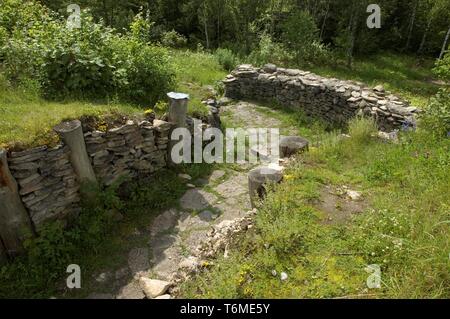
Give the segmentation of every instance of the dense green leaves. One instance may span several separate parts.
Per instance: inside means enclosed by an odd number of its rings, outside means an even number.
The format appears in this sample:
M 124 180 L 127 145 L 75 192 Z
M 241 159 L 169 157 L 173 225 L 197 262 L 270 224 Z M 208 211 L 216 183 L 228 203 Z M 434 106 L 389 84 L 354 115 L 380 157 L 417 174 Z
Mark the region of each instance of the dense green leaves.
M 160 47 L 146 43 L 146 34 L 151 26 L 139 16 L 133 21 L 131 33 L 120 35 L 114 30 L 94 21 L 89 12 L 83 12 L 81 19 L 81 28 L 67 29 L 64 19 L 48 13 L 46 9 L 36 4 L 22 9 L 15 0 L 8 0 L 11 11 L 0 9 L 3 25 L 0 25 L 0 36 L 4 44 L 0 50 L 6 73 L 10 81 L 18 83 L 31 79 L 39 83 L 45 96 L 49 98 L 81 97 L 86 98 L 115 98 L 148 106 L 156 103 L 169 90 L 173 87 L 174 72 L 169 62 L 167 51 Z M 31 22 L 24 25 L 22 20 L 9 19 L 12 10 L 17 10 L 25 22 L 29 18 Z M 33 16 L 35 11 L 39 11 L 42 17 Z

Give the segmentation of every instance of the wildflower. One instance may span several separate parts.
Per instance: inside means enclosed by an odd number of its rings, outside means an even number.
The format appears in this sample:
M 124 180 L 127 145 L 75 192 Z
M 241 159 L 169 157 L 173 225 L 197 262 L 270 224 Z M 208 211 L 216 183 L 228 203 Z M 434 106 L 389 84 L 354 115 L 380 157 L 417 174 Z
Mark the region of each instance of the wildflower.
M 285 175 L 284 178 L 286 180 L 290 180 L 294 179 L 294 176 L 292 175 Z

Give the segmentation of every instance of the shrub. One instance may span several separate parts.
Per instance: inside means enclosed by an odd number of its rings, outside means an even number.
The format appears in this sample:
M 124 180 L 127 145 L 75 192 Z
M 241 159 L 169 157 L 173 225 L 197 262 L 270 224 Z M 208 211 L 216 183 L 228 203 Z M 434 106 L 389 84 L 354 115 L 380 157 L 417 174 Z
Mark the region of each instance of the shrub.
M 169 61 L 168 52 L 160 47 L 146 44 L 151 26 L 140 14 L 133 21 L 130 33 L 122 36 L 100 23 L 95 23 L 87 10 L 82 13 L 81 28 L 68 30 L 64 20 L 54 14 L 49 13 L 38 5 L 34 5 L 42 16 L 29 18 L 32 23 L 23 25 L 18 22 L 11 22 L 3 7 L 0 10 L 0 26 L 9 31 L 9 40 L 0 50 L 0 55 L 4 60 L 5 71 L 9 80 L 14 83 L 19 84 L 31 78 L 38 80 L 46 97 L 56 98 L 75 97 L 101 98 L 118 97 L 126 101 L 145 105 L 154 104 L 174 85 L 174 71 Z M 14 0 L 8 0 L 20 14 L 28 16 L 34 11 L 25 6 L 23 10 Z
M 257 66 L 261 66 L 268 63 L 272 63 L 280 65 L 285 65 L 290 63 L 293 59 L 293 55 L 281 44 L 273 41 L 270 35 L 264 33 L 260 37 L 258 48 L 252 51 L 248 58 L 249 62 Z
M 171 31 L 165 32 L 162 35 L 162 37 L 161 42 L 163 46 L 173 48 L 181 48 L 186 46 L 187 44 L 187 38 L 184 36 L 178 33 L 174 30 Z
M 150 22 L 149 21 L 149 12 L 147 12 L 145 19 L 142 12 L 139 12 L 134 18 L 131 24 L 130 25 L 130 29 L 132 37 L 138 40 L 143 43 L 147 43 L 150 39 L 152 34 L 154 23 Z
M 220 48 L 216 50 L 215 55 L 216 58 L 219 64 L 227 71 L 231 71 L 239 64 L 237 56 L 230 50 L 228 49 L 224 49 Z
M 307 11 L 300 11 L 291 15 L 286 21 L 283 26 L 283 32 L 282 39 L 285 46 L 294 52 L 296 62 L 298 65 L 302 65 L 310 63 L 317 63 L 326 62 L 329 57 L 329 52 L 326 46 L 321 43 L 318 36 L 319 30 L 316 25 L 313 17 Z
M 118 94 L 124 100 L 137 103 L 141 105 L 152 105 L 164 98 L 166 93 L 174 88 L 175 76 L 174 69 L 169 60 L 169 56 L 167 50 L 159 46 L 151 45 L 146 45 L 133 39 L 120 39 L 115 42 L 115 46 L 122 62 L 117 70 L 119 80 L 123 75 L 126 79 L 125 83 L 118 88 Z
M 373 137 L 378 131 L 378 127 L 373 118 L 365 117 L 355 117 L 349 121 L 349 134 L 354 142 L 358 144 L 365 144 L 370 141 Z
M 428 130 L 436 137 L 442 137 L 448 135 L 450 131 L 450 90 L 443 87 L 431 101 L 429 105 L 425 108 L 424 113 L 420 116 L 421 124 Z
M 449 49 L 445 55 L 442 59 L 437 61 L 436 64 L 435 68 L 433 70 L 436 75 L 440 78 L 446 81 L 450 81 L 450 47 L 449 45 Z

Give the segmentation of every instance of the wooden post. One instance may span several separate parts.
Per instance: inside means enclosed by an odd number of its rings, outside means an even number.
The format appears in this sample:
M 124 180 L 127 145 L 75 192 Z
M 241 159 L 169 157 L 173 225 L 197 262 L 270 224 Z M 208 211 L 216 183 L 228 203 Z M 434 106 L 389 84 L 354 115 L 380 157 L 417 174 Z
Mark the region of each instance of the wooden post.
M 169 106 L 169 122 L 174 124 L 175 128 L 186 127 L 187 108 L 189 97 L 187 94 L 170 92 L 167 95 L 170 101 Z
M 170 165 L 174 165 L 171 154 L 174 145 L 175 145 L 180 141 L 172 140 L 171 136 L 173 131 L 178 128 L 187 128 L 186 118 L 187 120 L 187 109 L 189 97 L 189 94 L 171 92 L 166 95 L 169 97 L 169 115 L 168 121 L 173 125 L 169 133 L 168 156 L 169 161 Z
M 287 158 L 292 156 L 296 154 L 297 153 L 308 151 L 309 147 L 309 141 L 301 137 L 295 136 L 285 136 L 287 137 L 282 137 L 280 143 L 280 156 L 283 158 Z
M 283 173 L 279 170 L 267 167 L 260 167 L 262 168 L 257 168 L 250 171 L 248 176 L 249 184 L 249 191 L 251 203 L 252 208 L 256 208 L 259 199 L 263 199 L 266 195 L 266 191 L 264 185 L 269 182 L 280 183 L 283 177 Z
M 78 120 L 67 122 L 63 122 L 53 129 L 59 134 L 70 149 L 70 161 L 80 182 L 81 183 L 88 182 L 97 184 L 97 180 L 88 155 L 80 121 Z
M 7 256 L 6 249 L 5 249 L 1 240 L 0 238 L 0 266 L 5 263 L 7 262 Z
M 19 196 L 17 183 L 10 171 L 8 165 L 6 151 L 1 149 L 0 150 L 0 235 L 3 246 L 9 256 L 14 256 L 23 251 L 23 241 L 27 238 L 33 235 L 33 232 L 30 218 Z

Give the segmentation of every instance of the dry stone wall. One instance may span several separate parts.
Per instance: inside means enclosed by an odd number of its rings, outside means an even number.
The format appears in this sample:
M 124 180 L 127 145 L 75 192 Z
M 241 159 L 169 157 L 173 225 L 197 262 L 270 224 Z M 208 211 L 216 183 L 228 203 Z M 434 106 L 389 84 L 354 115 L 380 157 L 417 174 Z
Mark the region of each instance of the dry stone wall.
M 88 153 L 91 159 L 92 165 L 97 177 L 106 185 L 110 185 L 122 177 L 135 177 L 140 174 L 150 174 L 166 166 L 167 160 L 167 150 L 171 125 L 167 122 L 155 120 L 153 124 L 147 121 L 136 123 L 132 121 L 128 121 L 125 125 L 110 130 L 106 132 L 94 131 L 85 133 L 85 139 Z
M 262 68 L 256 68 L 250 65 L 241 65 L 229 75 L 224 81 L 226 97 L 236 99 L 246 99 L 271 102 L 275 101 L 290 108 L 302 110 L 308 116 L 319 117 L 336 125 L 344 125 L 350 119 L 358 114 L 373 116 L 382 131 L 391 131 L 402 127 L 415 125 L 415 115 L 417 108 L 413 107 L 406 101 L 390 93 L 385 91 L 383 87 L 379 86 L 372 89 L 359 82 L 344 81 L 332 78 L 324 78 L 309 72 L 299 70 L 279 68 L 274 65 L 267 65 Z
M 9 152 L 8 157 L 8 165 L 19 186 L 19 194 L 28 212 L 34 228 L 38 230 L 47 221 L 55 219 L 64 219 L 68 217 L 76 217 L 80 210 L 80 184 L 70 161 L 70 148 L 62 142 L 58 146 L 51 148 L 42 146 L 19 152 Z M 94 130 L 84 132 L 84 138 L 88 155 L 97 178 L 103 185 L 110 185 L 123 177 L 133 177 L 153 173 L 167 165 L 167 151 L 171 124 L 160 120 L 135 122 L 130 119 L 125 125 L 107 130 L 106 132 Z
M 23 202 L 29 213 L 32 222 L 38 228 L 46 220 L 56 217 L 62 217 L 71 214 L 75 214 L 79 212 L 79 185 L 74 171 L 69 160 L 70 151 L 67 146 L 61 144 L 54 148 L 47 148 L 47 146 L 43 146 L 19 152 L 12 152 L 8 159 L 10 171 L 19 184 L 19 194 Z

